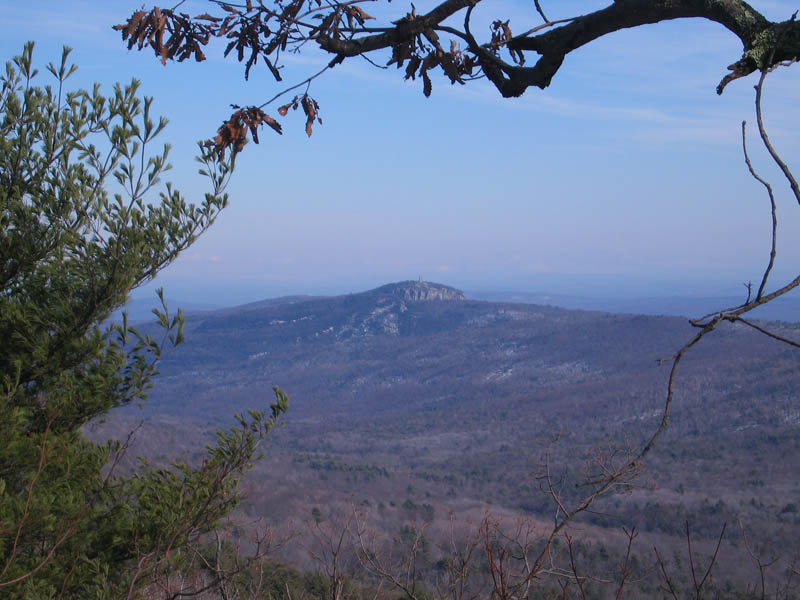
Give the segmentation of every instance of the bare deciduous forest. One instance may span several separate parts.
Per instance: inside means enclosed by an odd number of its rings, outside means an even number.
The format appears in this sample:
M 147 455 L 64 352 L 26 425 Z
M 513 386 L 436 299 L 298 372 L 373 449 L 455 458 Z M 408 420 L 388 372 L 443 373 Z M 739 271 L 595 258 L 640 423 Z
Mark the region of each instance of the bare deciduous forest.
M 418 532 L 424 532 L 425 551 L 416 558 L 417 578 L 433 594 L 456 544 L 474 543 L 471 588 L 478 597 L 488 597 L 486 527 L 515 539 L 524 532 L 532 552 L 539 548 L 557 510 L 544 467 L 564 503 L 581 501 L 579 482 L 599 461 L 623 456 L 658 423 L 668 371 L 656 362 L 663 347 L 679 347 L 692 330 L 686 319 L 573 311 L 544 306 L 473 301 L 457 297 L 451 289 L 425 282 L 407 282 L 347 296 L 286 298 L 187 317 L 185 346 L 162 361 L 160 383 L 144 410 L 128 410 L 95 434 L 123 433 L 145 418 L 135 449 L 162 461 L 177 454 L 199 459 L 202 442 L 234 410 L 243 410 L 274 380 L 293 392 L 286 428 L 272 435 L 267 456 L 243 482 L 244 497 L 236 518 L 236 540 L 246 549 L 248 532 L 256 522 L 288 540 L 272 557 L 312 571 L 322 568 L 319 536 L 344 535 L 340 556 L 348 577 L 377 582 L 376 567 L 359 561 L 358 527 L 381 541 L 380 555 L 403 560 Z M 775 585 L 791 584 L 798 521 L 794 518 L 797 420 L 794 412 L 795 351 L 741 325 L 724 332 L 688 359 L 678 385 L 680 398 L 662 443 L 630 486 L 604 498 L 568 529 L 581 574 L 595 580 L 592 594 L 611 595 L 620 562 L 627 552 L 625 531 L 637 531 L 631 552 L 638 569 L 626 586 L 625 597 L 650 597 L 662 583 L 653 546 L 677 577 L 684 577 L 687 523 L 695 544 L 706 556 L 726 525 L 725 539 L 708 589 L 751 589 L 759 575 L 745 544 L 763 544 L 783 565 L 770 572 Z M 563 534 L 545 569 L 575 590 Z M 405 289 L 440 289 L 454 299 L 408 300 Z M 797 323 L 770 323 L 785 335 L 797 335 Z

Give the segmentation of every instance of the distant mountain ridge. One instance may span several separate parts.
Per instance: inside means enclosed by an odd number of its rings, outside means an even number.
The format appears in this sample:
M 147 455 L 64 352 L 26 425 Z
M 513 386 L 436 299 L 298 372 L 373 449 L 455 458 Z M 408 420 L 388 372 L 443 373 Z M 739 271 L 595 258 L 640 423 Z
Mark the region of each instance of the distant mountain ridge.
M 572 310 L 589 310 L 615 313 L 651 315 L 680 316 L 688 318 L 696 318 L 723 308 L 741 305 L 746 296 L 667 296 L 611 296 L 573 295 L 538 292 L 504 291 L 483 291 L 467 291 L 470 298 L 496 302 L 510 302 L 528 304 L 550 305 Z M 766 320 L 775 320 L 791 322 L 800 322 L 800 297 L 795 293 L 790 293 L 757 308 L 750 313 L 751 317 Z
M 540 292 L 490 290 L 471 290 L 463 291 L 446 285 L 420 280 L 414 281 L 410 280 L 387 284 L 364 292 L 351 293 L 346 295 L 380 297 L 393 296 L 407 302 L 450 300 L 476 300 L 492 302 L 554 306 L 571 310 L 582 310 L 630 314 L 676 316 L 692 318 L 711 312 L 721 307 L 736 306 L 742 302 L 743 297 L 729 296 L 652 296 L 648 297 L 632 296 L 614 296 L 570 295 Z M 340 296 L 316 295 L 288 295 L 249 302 L 242 304 L 221 306 L 189 300 L 168 299 L 168 305 L 172 311 L 182 308 L 186 314 L 202 312 L 221 314 L 230 314 L 281 305 L 298 304 L 313 300 L 341 297 Z M 796 293 L 775 300 L 756 309 L 750 316 L 760 319 L 800 322 L 800 297 Z M 152 308 L 160 308 L 160 303 L 153 293 L 151 296 L 134 298 L 125 308 L 131 322 L 154 321 Z M 121 310 L 114 315 L 115 320 L 121 319 Z
M 296 343 L 303 341 L 338 341 L 377 335 L 403 336 L 437 332 L 459 326 L 471 317 L 475 310 L 464 308 L 476 302 L 467 300 L 462 291 L 446 285 L 424 281 L 405 281 L 384 285 L 368 291 L 338 296 L 293 296 L 261 301 L 204 314 L 190 315 L 190 328 L 202 332 L 209 332 L 222 330 L 243 332 L 240 337 L 248 338 L 273 339 L 283 342 L 290 340 Z
M 590 396 L 605 395 L 594 387 L 609 378 L 624 377 L 626 389 L 651 384 L 665 376 L 655 360 L 683 344 L 694 332 L 685 319 L 569 310 L 551 306 L 470 300 L 459 289 L 432 282 L 404 280 L 359 293 L 336 296 L 295 296 L 263 301 L 217 311 L 187 315 L 185 344 L 161 362 L 162 377 L 155 395 L 168 403 L 193 389 L 193 403 L 201 404 L 218 393 L 228 397 L 230 390 L 278 384 L 318 405 L 343 407 L 364 394 L 380 406 L 396 393 L 419 392 L 442 397 L 464 392 L 470 403 L 480 398 L 521 397 L 546 393 L 560 399 L 586 386 Z M 779 358 L 787 349 L 745 327 L 727 327 L 691 354 L 693 360 L 711 360 L 719 371 L 715 357 L 723 357 L 728 380 L 720 376 L 713 385 L 703 383 L 704 395 L 714 386 L 721 396 L 748 371 L 768 368 L 773 373 L 787 359 L 794 370 L 795 353 Z M 789 338 L 799 335 L 800 326 L 786 323 L 772 325 L 776 332 Z M 782 372 L 774 377 L 775 388 L 782 392 L 787 376 Z

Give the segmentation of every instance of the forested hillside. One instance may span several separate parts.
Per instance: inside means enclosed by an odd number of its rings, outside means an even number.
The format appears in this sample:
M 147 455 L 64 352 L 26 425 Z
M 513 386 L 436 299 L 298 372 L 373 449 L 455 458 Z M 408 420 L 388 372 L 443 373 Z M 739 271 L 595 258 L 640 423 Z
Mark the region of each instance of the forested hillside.
M 240 518 L 263 518 L 277 527 L 302 529 L 313 513 L 342 523 L 355 505 L 382 534 L 391 537 L 428 522 L 428 542 L 437 547 L 445 542 L 451 515 L 465 528 L 492 513 L 507 519 L 523 517 L 545 526 L 555 506 L 539 478 L 545 451 L 549 451 L 552 469 L 564 477 L 563 496 L 570 501 L 581 491 L 570 488 L 596 454 L 639 445 L 660 419 L 668 370 L 656 360 L 682 344 L 692 331 L 685 319 L 575 311 L 545 306 L 474 301 L 436 284 L 406 282 L 346 296 L 278 299 L 187 317 L 185 346 L 163 360 L 159 382 L 144 412 L 130 409 L 106 426 L 121 431 L 143 415 L 147 421 L 137 436 L 139 450 L 158 461 L 180 450 L 191 456 L 226 416 L 257 403 L 270 384 L 280 384 L 293 398 L 286 427 L 272 438 L 268 457 L 247 477 Z M 623 527 L 641 532 L 636 547 L 644 564 L 652 564 L 654 544 L 674 558 L 684 551 L 687 521 L 699 545 L 712 544 L 727 522 L 725 561 L 717 567 L 718 581 L 752 582 L 755 571 L 735 567 L 743 560 L 742 531 L 773 548 L 790 562 L 798 550 L 800 488 L 797 483 L 800 413 L 796 410 L 797 356 L 793 350 L 744 327 L 733 327 L 711 340 L 686 361 L 669 429 L 633 489 L 605 498 L 576 524 L 583 542 L 609 545 L 603 552 L 622 553 Z M 285 557 L 306 568 L 318 568 L 301 544 L 286 544 Z M 439 288 L 445 295 L 411 300 L 407 289 L 422 286 Z M 773 330 L 796 334 L 800 325 L 772 323 Z M 442 557 L 440 551 L 431 551 L 429 569 Z M 594 569 L 612 568 L 595 557 Z

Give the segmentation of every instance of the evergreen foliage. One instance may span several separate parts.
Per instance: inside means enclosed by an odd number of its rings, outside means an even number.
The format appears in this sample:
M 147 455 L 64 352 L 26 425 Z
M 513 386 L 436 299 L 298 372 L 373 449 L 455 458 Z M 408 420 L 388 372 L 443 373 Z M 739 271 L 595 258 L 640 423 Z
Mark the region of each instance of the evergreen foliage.
M 165 468 L 142 462 L 137 470 L 122 476 L 117 468 L 127 445 L 115 441 L 99 445 L 83 438 L 82 427 L 116 408 L 145 399 L 163 351 L 182 343 L 183 313 L 170 314 L 162 298 L 162 309 L 154 311 L 164 331 L 158 338 L 140 334 L 126 322 L 109 325 L 109 317 L 127 301 L 131 290 L 150 281 L 212 224 L 229 199 L 224 191 L 233 170 L 235 155 L 224 161 L 201 145 L 199 159 L 212 187 L 200 204 L 191 204 L 168 183 L 151 203 L 168 164 L 169 145 L 152 154 L 150 149 L 167 122 L 151 116 L 152 98 L 137 96 L 138 81 L 115 87 L 111 96 L 101 96 L 100 89 L 68 91 L 65 84 L 74 71 L 65 48 L 60 63 L 46 66 L 53 84 L 41 86 L 32 59 L 32 42 L 7 65 L 0 82 L 0 357 L 0 596 L 12 598 L 92 598 L 131 597 L 180 561 L 187 546 L 215 528 L 236 503 L 238 480 L 256 457 L 258 445 L 287 408 L 287 397 L 275 387 L 276 400 L 266 411 L 251 411 L 229 430 L 218 432 L 216 444 L 207 448 L 201 465 L 175 463 Z

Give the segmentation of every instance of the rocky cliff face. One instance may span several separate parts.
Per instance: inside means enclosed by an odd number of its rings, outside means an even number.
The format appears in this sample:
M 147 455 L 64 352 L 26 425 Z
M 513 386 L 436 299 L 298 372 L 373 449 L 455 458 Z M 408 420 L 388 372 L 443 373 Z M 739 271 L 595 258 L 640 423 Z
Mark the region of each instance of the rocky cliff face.
M 374 290 L 380 293 L 389 293 L 407 301 L 430 301 L 453 300 L 465 300 L 464 292 L 454 288 L 440 284 L 419 280 L 421 281 L 406 281 L 387 285 Z

